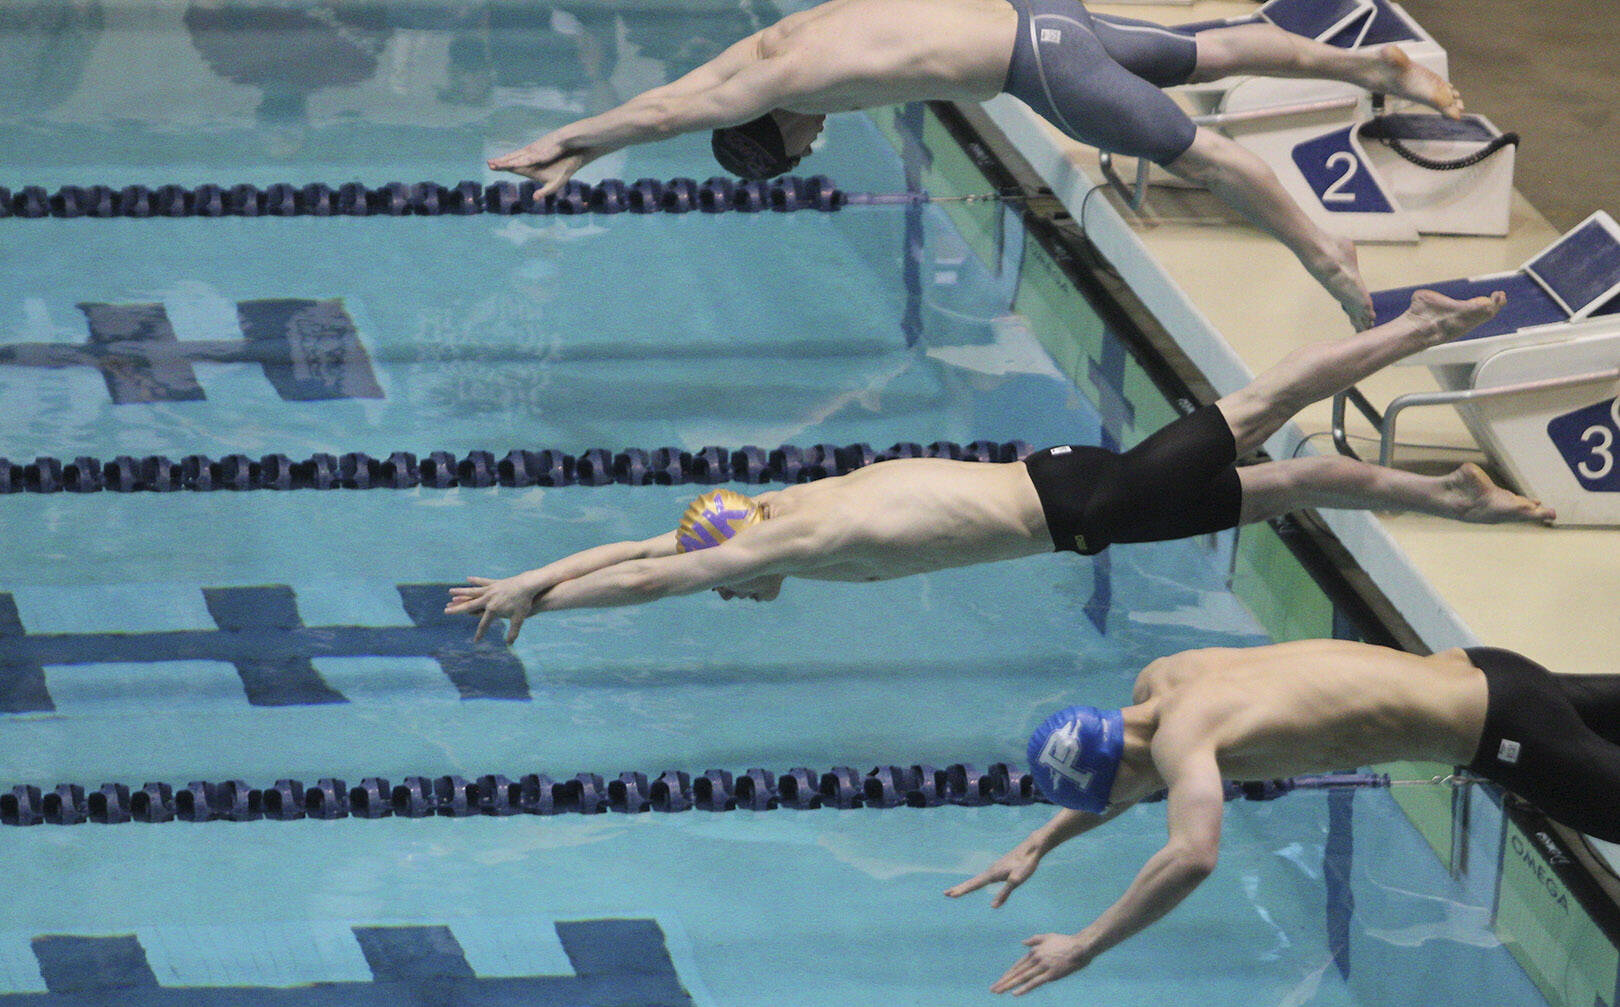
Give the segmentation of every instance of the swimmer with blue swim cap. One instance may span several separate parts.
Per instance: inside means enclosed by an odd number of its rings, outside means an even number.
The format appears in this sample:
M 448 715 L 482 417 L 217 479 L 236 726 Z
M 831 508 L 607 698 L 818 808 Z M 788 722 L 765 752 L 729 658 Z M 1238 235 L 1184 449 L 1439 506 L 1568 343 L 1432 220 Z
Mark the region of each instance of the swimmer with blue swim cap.
M 1123 749 L 1123 724 L 1121 710 L 1100 710 L 1094 707 L 1076 705 L 1053 714 L 1036 729 L 1028 742 L 1027 757 L 1031 772 L 1040 791 L 1055 805 L 1102 815 L 1107 808 Z
M 990 989 L 1021 994 L 1080 970 L 1102 953 L 1170 912 L 1214 870 L 1218 859 L 1227 780 L 1274 780 L 1407 759 L 1461 766 L 1512 791 L 1571 828 L 1616 843 L 1620 836 L 1620 675 L 1556 675 L 1518 654 L 1491 648 L 1453 649 L 1425 656 L 1349 641 L 1311 640 L 1266 646 L 1189 651 L 1153 661 L 1135 679 L 1131 705 L 1116 710 L 1073 705 L 1043 719 L 1026 746 L 1030 769 L 1041 792 L 1062 809 L 985 870 L 945 891 L 953 898 L 999 882 L 991 907 L 999 907 L 1056 846 L 1122 815 L 1146 797 L 1163 790 L 1167 841 L 1140 869 L 1116 903 L 1076 933 L 1042 933 L 1023 941 L 1028 950 Z M 1139 824 L 1160 812 L 1138 809 Z

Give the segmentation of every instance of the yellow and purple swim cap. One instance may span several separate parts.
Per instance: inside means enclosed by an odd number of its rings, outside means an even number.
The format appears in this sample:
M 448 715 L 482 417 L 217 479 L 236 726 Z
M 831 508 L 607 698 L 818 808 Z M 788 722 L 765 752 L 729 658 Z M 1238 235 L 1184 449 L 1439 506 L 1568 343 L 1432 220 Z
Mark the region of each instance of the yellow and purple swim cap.
M 763 508 L 750 497 L 729 489 L 716 489 L 700 495 L 685 510 L 676 529 L 677 552 L 683 553 L 714 547 L 729 539 L 742 529 L 764 520 Z

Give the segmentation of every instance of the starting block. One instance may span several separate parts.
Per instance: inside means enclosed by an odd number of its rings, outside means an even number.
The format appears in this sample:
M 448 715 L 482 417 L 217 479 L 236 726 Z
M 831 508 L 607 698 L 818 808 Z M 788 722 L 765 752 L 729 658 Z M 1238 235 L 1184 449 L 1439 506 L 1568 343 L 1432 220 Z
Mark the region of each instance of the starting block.
M 1620 525 L 1620 224 L 1599 210 L 1514 271 L 1382 291 L 1372 295 L 1380 321 L 1402 312 L 1415 289 L 1428 288 L 1461 299 L 1503 290 L 1509 301 L 1499 314 L 1466 337 L 1411 356 L 1401 364 L 1428 366 L 1443 391 L 1403 395 L 1390 402 L 1381 415 L 1353 389 L 1334 398 L 1334 438 L 1342 452 L 1350 453 L 1344 431 L 1345 403 L 1354 402 L 1380 432 L 1380 462 L 1387 465 L 1393 456 L 1397 415 L 1407 407 L 1452 403 L 1477 442 L 1525 493 L 1555 507 L 1560 525 Z
M 1477 115 L 1456 122 L 1395 98 L 1375 110 L 1373 96 L 1358 86 L 1337 81 L 1241 76 L 1175 89 L 1196 123 L 1223 133 L 1264 159 L 1290 194 L 1324 230 L 1359 241 L 1414 242 L 1424 233 L 1504 235 L 1508 228 L 1517 137 Z M 1386 0 L 1269 0 L 1254 16 L 1175 26 L 1183 34 L 1250 23 L 1267 23 L 1322 43 L 1348 49 L 1373 49 L 1396 43 L 1412 60 L 1445 78 L 1448 70 L 1447 52 L 1402 8 Z M 1148 180 L 1176 185 L 1167 173 L 1139 165 L 1130 205 L 1142 210 Z M 1113 170 L 1111 157 L 1104 155 L 1104 172 L 1119 189 L 1130 189 Z
M 1482 116 L 1468 115 L 1458 122 L 1436 114 L 1392 114 L 1356 121 L 1335 109 L 1292 115 L 1287 123 L 1275 119 L 1228 119 L 1220 125 L 1223 132 L 1264 159 L 1293 197 L 1324 230 L 1358 241 L 1415 242 L 1422 233 L 1506 235 L 1509 223 L 1516 135 L 1502 132 Z
M 1191 35 L 1209 29 L 1255 23 L 1271 24 L 1294 34 L 1343 49 L 1376 48 L 1395 43 L 1416 63 L 1448 79 L 1448 54 L 1408 13 L 1388 0 L 1268 0 L 1253 16 L 1177 25 L 1172 30 Z M 1287 121 L 1294 115 L 1333 110 L 1341 112 L 1339 119 L 1347 123 L 1371 116 L 1371 96 L 1362 88 L 1343 82 L 1301 78 L 1234 76 L 1211 82 L 1183 85 L 1174 92 L 1188 103 L 1190 113 L 1200 124 L 1218 127 L 1237 121 L 1262 122 L 1269 120 Z

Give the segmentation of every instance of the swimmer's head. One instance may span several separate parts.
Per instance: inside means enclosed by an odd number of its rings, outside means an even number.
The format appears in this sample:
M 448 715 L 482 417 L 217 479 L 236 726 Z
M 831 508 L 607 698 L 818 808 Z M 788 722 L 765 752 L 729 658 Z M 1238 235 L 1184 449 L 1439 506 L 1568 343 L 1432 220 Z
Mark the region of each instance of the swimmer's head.
M 729 489 L 716 489 L 701 494 L 685 510 L 676 529 L 676 552 L 684 553 L 717 546 L 728 540 L 743 529 L 764 520 L 763 508 L 752 498 Z
M 1027 755 L 1032 775 L 1041 792 L 1054 803 L 1069 808 L 1101 815 L 1106 809 L 1123 751 L 1123 717 L 1119 709 L 1104 710 L 1076 705 L 1052 714 L 1033 733 L 1028 744 Z
M 755 180 L 769 179 L 790 172 L 809 153 L 812 143 L 821 130 L 825 116 L 774 110 L 746 123 L 714 130 L 711 139 L 712 151 L 723 169 L 741 178 Z
M 727 601 L 740 598 L 756 601 L 772 601 L 778 597 L 784 580 L 784 575 L 775 574 L 760 576 L 734 584 L 717 586 L 713 589 L 721 598 Z

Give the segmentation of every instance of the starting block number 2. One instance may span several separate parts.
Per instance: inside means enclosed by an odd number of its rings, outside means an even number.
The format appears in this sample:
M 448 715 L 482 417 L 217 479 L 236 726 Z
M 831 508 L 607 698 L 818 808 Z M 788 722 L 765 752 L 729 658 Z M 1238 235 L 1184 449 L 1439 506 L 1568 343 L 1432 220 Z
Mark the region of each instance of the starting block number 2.
M 1350 126 L 1300 143 L 1291 151 L 1294 164 L 1325 210 L 1335 213 L 1358 213 L 1391 214 L 1395 212 L 1373 172 L 1352 143 Z
M 1589 405 L 1553 419 L 1548 423 L 1548 434 L 1574 475 L 1585 490 L 1597 492 L 1620 492 L 1620 470 L 1616 457 L 1620 452 L 1620 397 Z

